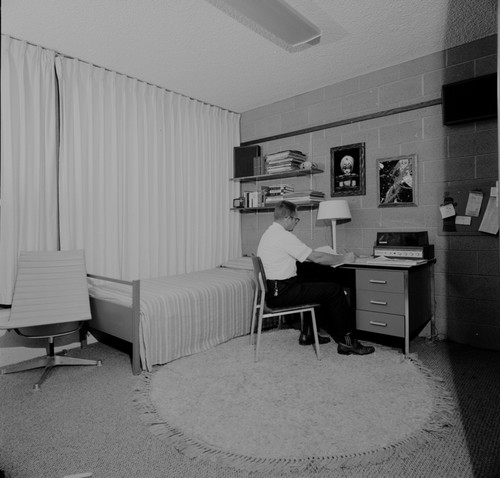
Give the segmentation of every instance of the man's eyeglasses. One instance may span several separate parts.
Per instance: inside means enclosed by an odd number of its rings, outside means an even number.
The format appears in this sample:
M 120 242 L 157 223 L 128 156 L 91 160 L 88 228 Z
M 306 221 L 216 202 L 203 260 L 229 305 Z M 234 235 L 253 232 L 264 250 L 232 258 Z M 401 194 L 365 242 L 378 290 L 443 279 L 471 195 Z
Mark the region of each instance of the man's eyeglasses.
M 300 218 L 298 217 L 288 216 L 288 218 L 293 219 L 295 222 L 296 223 L 300 222 Z

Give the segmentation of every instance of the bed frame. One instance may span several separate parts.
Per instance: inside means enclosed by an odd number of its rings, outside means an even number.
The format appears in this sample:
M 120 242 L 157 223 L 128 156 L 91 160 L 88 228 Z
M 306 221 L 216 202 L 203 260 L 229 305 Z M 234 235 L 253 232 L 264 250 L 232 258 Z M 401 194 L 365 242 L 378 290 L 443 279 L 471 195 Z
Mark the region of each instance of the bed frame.
M 132 371 L 134 375 L 138 375 L 142 372 L 139 351 L 139 329 L 140 307 L 140 280 L 126 281 L 87 273 L 87 277 L 95 279 L 123 284 L 131 286 L 132 298 L 132 308 L 100 299 L 90 297 L 90 303 L 92 319 L 88 324 L 89 330 L 94 331 L 118 338 L 130 344 L 132 348 L 131 358 L 132 362 Z
M 137 375 L 144 370 L 152 370 L 153 365 L 159 365 L 213 346 L 240 335 L 248 334 L 255 289 L 253 274 L 249 270 L 241 271 L 239 267 L 217 267 L 197 272 L 182 274 L 178 276 L 167 276 L 149 280 L 134 280 L 130 281 L 91 274 L 87 274 L 88 278 L 107 283 L 109 287 L 103 287 L 100 292 L 98 284 L 90 297 L 92 319 L 88 323 L 88 330 L 100 341 L 131 353 L 132 372 Z

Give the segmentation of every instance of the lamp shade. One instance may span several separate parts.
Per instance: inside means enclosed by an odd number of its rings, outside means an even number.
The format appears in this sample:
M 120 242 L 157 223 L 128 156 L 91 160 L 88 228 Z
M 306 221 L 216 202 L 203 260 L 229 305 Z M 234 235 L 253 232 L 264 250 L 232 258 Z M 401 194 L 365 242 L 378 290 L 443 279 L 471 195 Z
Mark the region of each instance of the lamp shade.
M 350 219 L 352 218 L 347 200 L 331 200 L 329 201 L 323 201 L 319 204 L 319 208 L 317 218 L 319 220 L 326 220 Z

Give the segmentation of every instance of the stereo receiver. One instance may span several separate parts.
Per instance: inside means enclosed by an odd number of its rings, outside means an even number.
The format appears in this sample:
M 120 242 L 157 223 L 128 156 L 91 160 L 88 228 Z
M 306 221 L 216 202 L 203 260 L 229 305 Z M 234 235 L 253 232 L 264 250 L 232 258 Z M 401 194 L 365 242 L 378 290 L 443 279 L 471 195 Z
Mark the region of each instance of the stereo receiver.
M 429 244 L 427 231 L 421 231 L 419 232 L 381 232 L 377 233 L 377 238 L 373 253 L 374 257 L 383 256 L 390 258 L 413 259 L 417 260 L 434 258 L 434 246 Z
M 373 254 L 375 257 L 380 256 L 384 256 L 389 258 L 414 259 L 430 259 L 434 258 L 434 245 L 425 245 L 423 246 L 374 246 Z

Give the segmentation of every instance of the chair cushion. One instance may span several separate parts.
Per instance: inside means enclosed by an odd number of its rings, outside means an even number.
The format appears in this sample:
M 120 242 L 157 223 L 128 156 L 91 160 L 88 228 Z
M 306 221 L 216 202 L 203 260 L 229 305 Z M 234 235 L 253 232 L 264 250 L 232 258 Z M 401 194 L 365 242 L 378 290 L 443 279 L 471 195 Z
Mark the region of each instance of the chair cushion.
M 16 329 L 20 335 L 27 337 L 37 338 L 50 337 L 55 337 L 69 334 L 75 332 L 81 328 L 83 323 L 84 322 L 70 322 L 54 324 L 50 324 L 30 327 L 25 327 Z
M 310 303 L 312 304 L 290 305 L 292 306 L 278 307 L 270 307 L 266 305 L 265 304 L 264 311 L 266 313 L 274 313 L 285 312 L 294 310 L 298 312 L 302 310 L 304 310 L 312 308 L 318 307 L 321 305 L 318 303 Z

